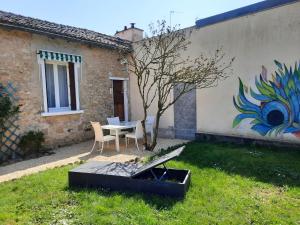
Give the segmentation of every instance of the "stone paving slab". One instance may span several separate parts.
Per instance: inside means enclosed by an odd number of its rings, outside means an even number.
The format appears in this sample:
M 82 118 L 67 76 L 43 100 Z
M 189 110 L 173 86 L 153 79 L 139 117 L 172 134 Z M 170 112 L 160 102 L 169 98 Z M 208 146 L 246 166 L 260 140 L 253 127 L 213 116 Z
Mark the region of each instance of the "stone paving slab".
M 54 150 L 55 154 L 45 156 L 38 158 L 28 160 L 1 167 L 0 168 L 0 183 L 3 182 L 19 178 L 23 176 L 28 175 L 49 169 L 74 163 L 81 161 L 102 161 L 121 162 L 125 162 L 137 158 L 141 158 L 146 156 L 150 156 L 154 152 L 144 151 L 138 151 L 133 141 L 132 141 L 127 149 L 126 149 L 124 144 L 124 140 L 121 139 L 120 146 L 120 152 L 116 152 L 115 147 L 112 141 L 110 145 L 106 144 L 104 148 L 103 152 L 100 156 L 100 152 L 95 149 L 92 154 L 90 151 L 94 141 L 89 141 L 74 145 L 60 148 L 56 150 Z M 172 139 L 158 139 L 158 143 L 155 152 L 161 149 L 165 149 L 169 147 L 187 142 L 186 140 Z

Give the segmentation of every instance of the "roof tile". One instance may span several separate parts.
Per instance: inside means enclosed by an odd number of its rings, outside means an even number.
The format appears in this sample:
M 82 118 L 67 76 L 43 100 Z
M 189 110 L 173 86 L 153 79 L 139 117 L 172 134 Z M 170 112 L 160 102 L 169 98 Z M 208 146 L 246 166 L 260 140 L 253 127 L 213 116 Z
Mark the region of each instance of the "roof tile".
M 131 42 L 115 37 L 107 35 L 97 32 L 91 30 L 64 25 L 24 16 L 2 11 L 0 11 L 0 25 L 14 28 L 24 30 L 29 32 L 42 34 L 46 35 L 53 36 L 75 41 L 79 41 L 88 44 L 109 48 L 126 50 L 131 51 Z

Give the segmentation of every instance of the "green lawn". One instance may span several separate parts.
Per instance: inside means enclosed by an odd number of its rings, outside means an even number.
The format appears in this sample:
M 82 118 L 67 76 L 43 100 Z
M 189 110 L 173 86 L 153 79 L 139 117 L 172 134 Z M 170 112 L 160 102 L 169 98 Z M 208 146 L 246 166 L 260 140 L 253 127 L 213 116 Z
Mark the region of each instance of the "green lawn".
M 110 192 L 101 190 L 69 190 L 67 180 L 67 172 L 76 165 L 72 165 L 50 170 L 13 181 L 0 184 L 0 224 L 300 224 L 300 151 L 278 150 L 273 150 L 265 148 L 249 147 L 243 147 L 226 144 L 190 143 L 181 157 L 168 163 L 168 167 L 187 168 L 192 171 L 192 183 L 185 199 L 179 200 L 139 194 Z

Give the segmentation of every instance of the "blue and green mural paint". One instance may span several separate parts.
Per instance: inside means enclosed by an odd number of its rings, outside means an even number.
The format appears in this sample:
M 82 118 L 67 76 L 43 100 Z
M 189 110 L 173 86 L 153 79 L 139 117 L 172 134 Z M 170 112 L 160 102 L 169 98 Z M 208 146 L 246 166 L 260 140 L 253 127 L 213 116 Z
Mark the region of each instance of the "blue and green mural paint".
M 296 63 L 294 67 L 288 68 L 286 65 L 274 60 L 278 70 L 272 75 L 272 79 L 268 80 L 266 68 L 263 66 L 261 75 L 255 78 L 255 84 L 257 91 L 253 91 L 251 87 L 249 91 L 239 77 L 239 92 L 237 96 L 232 98 L 235 108 L 241 113 L 236 116 L 233 122 L 233 127 L 238 126 L 244 119 L 251 119 L 251 129 L 263 136 L 268 136 L 289 133 L 294 135 L 300 138 L 300 64 Z

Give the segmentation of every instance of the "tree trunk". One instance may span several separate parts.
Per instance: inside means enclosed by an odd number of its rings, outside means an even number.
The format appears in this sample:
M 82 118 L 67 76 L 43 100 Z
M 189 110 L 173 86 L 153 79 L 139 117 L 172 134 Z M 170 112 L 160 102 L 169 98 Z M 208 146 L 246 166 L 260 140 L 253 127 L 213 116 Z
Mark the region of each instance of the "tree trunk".
M 143 129 L 143 145 L 145 150 L 149 150 L 149 148 L 147 140 L 146 124 L 145 122 L 146 122 L 145 119 L 141 121 Z
M 143 142 L 144 148 L 145 150 L 149 150 L 149 147 L 147 139 L 146 125 L 147 111 L 144 107 L 144 117 L 142 121 L 143 133 Z

